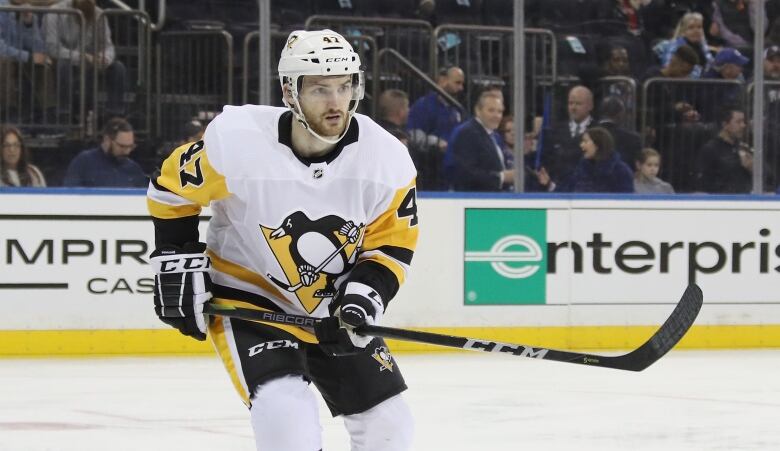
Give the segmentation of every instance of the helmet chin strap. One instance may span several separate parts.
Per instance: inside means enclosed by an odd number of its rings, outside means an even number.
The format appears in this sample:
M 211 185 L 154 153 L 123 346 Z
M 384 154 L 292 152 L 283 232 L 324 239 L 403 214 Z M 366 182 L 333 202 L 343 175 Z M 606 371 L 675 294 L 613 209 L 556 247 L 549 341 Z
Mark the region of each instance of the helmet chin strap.
M 340 135 L 334 138 L 326 137 L 321 135 L 314 131 L 307 121 L 302 111 L 301 107 L 296 96 L 296 97 L 293 97 L 293 104 L 290 109 L 298 122 L 302 124 L 305 129 L 314 137 L 328 144 L 336 144 L 346 135 L 354 112 L 350 109 L 347 115 L 347 120 L 344 129 Z

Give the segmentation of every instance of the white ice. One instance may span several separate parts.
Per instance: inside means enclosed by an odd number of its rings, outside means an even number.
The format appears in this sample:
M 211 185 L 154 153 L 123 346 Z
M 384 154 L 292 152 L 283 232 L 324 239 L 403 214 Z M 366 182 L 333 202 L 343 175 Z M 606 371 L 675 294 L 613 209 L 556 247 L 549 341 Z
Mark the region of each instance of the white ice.
M 470 353 L 396 356 L 410 388 L 405 394 L 417 418 L 416 450 L 602 450 L 780 450 L 780 350 L 768 351 L 674 351 L 643 372 L 633 373 L 500 355 Z M 216 357 L 179 358 L 0 359 L 0 451 L 70 451 L 143 450 L 147 451 L 254 450 L 247 414 Z M 340 419 L 329 418 L 323 403 L 321 410 L 325 451 L 348 450 L 348 440 Z

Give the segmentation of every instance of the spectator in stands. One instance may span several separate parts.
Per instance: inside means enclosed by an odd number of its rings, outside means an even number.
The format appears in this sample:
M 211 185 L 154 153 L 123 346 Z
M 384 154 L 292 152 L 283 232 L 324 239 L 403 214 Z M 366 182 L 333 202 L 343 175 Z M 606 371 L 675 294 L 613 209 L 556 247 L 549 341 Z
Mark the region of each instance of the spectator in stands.
M 605 98 L 601 103 L 599 109 L 599 113 L 600 119 L 597 123 L 598 126 L 607 129 L 614 139 L 615 149 L 620 155 L 624 162 L 631 167 L 638 158 L 641 147 L 641 139 L 638 133 L 634 132 L 623 127 L 625 111 L 625 107 L 622 101 L 617 97 L 610 96 Z
M 731 80 L 744 83 L 743 69 L 749 63 L 749 59 L 744 56 L 736 49 L 727 47 L 721 49 L 717 54 L 712 65 L 703 75 L 702 79 L 725 80 Z M 734 105 L 740 103 L 742 99 L 743 86 L 730 84 L 729 85 L 703 86 L 703 96 L 712 96 L 712 104 L 717 105 Z M 706 108 L 703 112 L 703 120 L 711 122 L 716 119 L 717 113 L 711 109 L 707 112 Z
M 137 163 L 129 158 L 130 154 L 136 147 L 133 129 L 127 121 L 121 118 L 113 118 L 107 122 L 102 132 L 102 141 L 97 148 L 85 150 L 77 155 L 69 165 L 64 181 L 64 186 L 83 187 L 143 187 L 147 185 L 149 180 Z
M 764 61 L 763 65 L 764 69 L 764 76 L 766 81 L 780 81 L 780 45 L 773 45 L 764 50 Z
M 680 20 L 674 36 L 672 40 L 659 42 L 653 49 L 663 66 L 667 65 L 679 47 L 686 45 L 692 48 L 697 54 L 699 63 L 694 68 L 690 76 L 692 78 L 700 78 L 705 68 L 709 66 L 713 59 L 706 41 L 703 28 L 704 21 L 703 17 L 700 13 L 690 12 L 684 15 Z
M 409 102 L 408 95 L 403 91 L 396 89 L 389 89 L 380 94 L 377 105 L 377 114 L 378 118 L 377 123 L 403 143 L 408 146 L 409 142 L 408 134 L 405 129 L 409 114 Z
M 80 51 L 80 29 L 79 22 L 74 15 L 54 14 L 47 14 L 44 23 L 46 44 L 49 55 L 57 60 L 57 71 L 60 88 L 60 102 L 65 111 L 69 111 L 73 99 L 71 89 L 61 87 L 76 86 L 74 78 L 83 57 L 87 67 L 87 80 L 86 97 L 91 104 L 91 83 L 96 82 L 91 75 L 95 66 L 98 70 L 99 76 L 105 77 L 107 93 L 106 113 L 108 117 L 125 115 L 124 98 L 126 70 L 122 62 L 116 59 L 115 50 L 107 20 L 104 16 L 97 22 L 102 10 L 95 5 L 95 0 L 63 0 L 51 6 L 54 8 L 72 8 L 80 11 L 84 18 L 84 30 L 83 55 Z
M 718 135 L 706 143 L 700 151 L 697 167 L 697 182 L 700 190 L 709 193 L 750 193 L 752 186 L 752 152 L 742 141 L 746 125 L 744 112 L 739 107 L 725 107 L 721 113 L 719 122 L 720 128 Z
M 184 125 L 183 129 L 183 133 L 184 139 L 178 143 L 177 147 L 184 144 L 189 143 L 196 142 L 202 140 L 206 128 L 200 120 L 196 119 L 192 119 Z
M 674 194 L 674 190 L 671 184 L 662 180 L 657 177 L 660 168 L 661 156 L 657 150 L 650 148 L 645 148 L 640 153 L 635 163 L 636 169 L 634 180 L 634 191 L 639 194 Z
M 550 191 L 562 192 L 591 193 L 630 193 L 634 191 L 632 172 L 614 150 L 614 142 L 612 137 L 606 129 L 599 127 L 593 127 L 588 129 L 582 134 L 580 146 L 581 150 L 581 156 L 570 178 L 563 180 L 559 183 L 554 182 L 544 168 L 539 171 L 538 176 L 539 183 Z
M 426 146 L 436 147 L 443 153 L 446 149 L 449 136 L 456 125 L 463 121 L 459 110 L 445 101 L 436 91 L 432 91 L 428 94 L 418 99 L 410 108 L 407 127 L 412 142 L 421 147 Z M 465 76 L 462 69 L 455 66 L 440 69 L 437 79 L 437 85 L 445 92 L 451 96 L 455 97 L 463 91 Z
M 685 45 L 677 48 L 672 55 L 667 64 L 660 66 L 654 66 L 648 69 L 644 75 L 643 80 L 656 77 L 675 78 L 681 79 L 690 77 L 693 71 L 700 63 L 699 57 L 695 50 L 689 46 Z
M 435 190 L 447 188 L 441 179 L 443 158 L 445 153 L 450 135 L 456 126 L 461 123 L 463 119 L 460 110 L 446 101 L 437 91 L 433 90 L 428 94 L 418 99 L 410 108 L 407 125 L 407 130 L 409 134 L 409 147 L 424 156 L 425 164 L 418 167 L 418 189 L 423 190 Z M 465 77 L 461 68 L 452 66 L 443 68 L 438 72 L 437 85 L 447 94 L 454 97 L 463 91 Z
M 508 169 L 504 153 L 497 143 L 496 131 L 501 122 L 504 107 L 502 99 L 489 92 L 484 92 L 477 101 L 474 110 L 474 117 L 468 120 L 453 132 L 448 152 L 452 155 L 453 171 L 453 186 L 456 191 L 498 191 L 510 189 L 514 181 L 514 169 Z
M 618 44 L 610 45 L 608 58 L 604 60 L 602 64 L 603 76 L 630 76 L 631 70 L 628 52 L 624 46 Z
M 730 47 L 747 46 L 753 43 L 755 10 L 758 2 L 755 0 L 715 0 L 712 2 L 713 8 L 712 23 L 709 30 L 711 35 L 722 40 L 724 44 Z M 764 32 L 768 29 L 768 21 L 765 25 Z
M 11 126 L 0 127 L 0 137 L 2 137 L 2 152 L 0 155 L 0 187 L 46 187 L 45 178 L 39 169 L 29 162 L 29 156 L 26 148 L 24 144 L 22 133 L 16 128 Z
M 38 21 L 34 14 L 30 12 L 12 13 L 0 12 L 0 108 L 18 108 L 24 105 L 17 105 L 17 98 L 28 99 L 33 96 L 38 107 L 46 105 L 53 105 L 53 84 L 50 80 L 50 74 L 46 74 L 53 61 L 46 55 L 43 34 Z M 30 6 L 23 0 L 0 0 L 0 6 Z M 16 78 L 21 74 L 21 80 Z M 22 92 L 17 92 L 21 86 Z
M 716 55 L 710 68 L 704 73 L 702 78 L 711 79 L 736 80 L 744 83 L 743 69 L 751 61 L 736 49 L 728 47 L 721 49 Z
M 514 169 L 516 135 L 514 129 L 514 115 L 508 114 L 503 116 L 497 130 L 499 139 L 497 141 L 502 150 L 506 169 Z
M 640 36 L 643 31 L 641 16 L 639 15 L 640 1 L 636 0 L 602 0 L 597 11 L 597 20 L 603 23 L 599 25 L 603 28 L 605 35 L 618 35 L 628 33 L 635 36 Z
M 559 182 L 570 178 L 582 154 L 580 144 L 583 132 L 595 122 L 591 114 L 593 110 L 593 96 L 591 91 L 583 86 L 575 86 L 568 93 L 568 120 L 564 122 L 553 124 L 552 129 L 544 131 L 543 150 L 541 158 L 542 164 L 554 181 Z
M 702 117 L 694 105 L 695 92 L 689 89 L 679 89 L 678 84 L 663 82 L 659 84 L 652 85 L 648 91 L 647 105 L 648 129 L 643 131 L 649 138 L 650 142 L 654 141 L 657 128 L 666 124 L 677 123 L 690 124 L 699 122 Z M 651 68 L 645 75 L 645 79 L 660 77 L 674 79 L 687 79 L 699 61 L 696 53 L 690 46 L 681 46 L 675 51 L 667 65 L 661 68 Z

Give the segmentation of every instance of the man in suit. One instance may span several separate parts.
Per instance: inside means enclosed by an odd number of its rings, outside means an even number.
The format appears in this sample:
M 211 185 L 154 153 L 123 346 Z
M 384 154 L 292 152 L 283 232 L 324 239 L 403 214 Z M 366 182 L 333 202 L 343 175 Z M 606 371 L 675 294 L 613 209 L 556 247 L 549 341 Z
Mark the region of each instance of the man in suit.
M 457 128 L 453 132 L 447 152 L 451 154 L 453 186 L 456 191 L 496 191 L 507 190 L 512 186 L 514 179 L 514 170 L 507 168 L 504 154 L 498 143 L 496 130 L 502 118 L 504 109 L 503 99 L 490 91 L 486 91 L 481 94 L 475 105 L 473 117 Z
M 599 114 L 601 119 L 598 122 L 598 126 L 605 128 L 613 137 L 615 145 L 615 150 L 620 154 L 623 161 L 631 168 L 635 168 L 635 163 L 638 159 L 641 148 L 641 140 L 639 134 L 623 127 L 625 110 L 625 106 L 620 98 L 613 96 L 608 96 L 600 103 Z
M 574 87 L 569 91 L 567 107 L 568 121 L 554 124 L 551 130 L 545 130 L 545 141 L 542 157 L 542 163 L 552 180 L 559 183 L 569 178 L 581 157 L 582 153 L 580 146 L 581 137 L 585 130 L 596 122 L 592 116 L 593 106 L 593 94 L 587 87 L 579 85 Z

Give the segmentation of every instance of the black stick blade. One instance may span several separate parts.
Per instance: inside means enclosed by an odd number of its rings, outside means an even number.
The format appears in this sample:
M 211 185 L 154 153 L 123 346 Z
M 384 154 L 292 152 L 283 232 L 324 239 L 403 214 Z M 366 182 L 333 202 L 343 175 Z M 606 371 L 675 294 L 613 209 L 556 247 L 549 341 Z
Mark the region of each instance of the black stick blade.
M 694 322 L 702 306 L 703 300 L 703 294 L 700 288 L 695 284 L 690 284 L 683 294 L 681 299 L 669 317 L 650 339 L 637 349 L 627 354 L 602 360 L 602 366 L 634 371 L 642 371 L 667 353 L 682 339 Z

